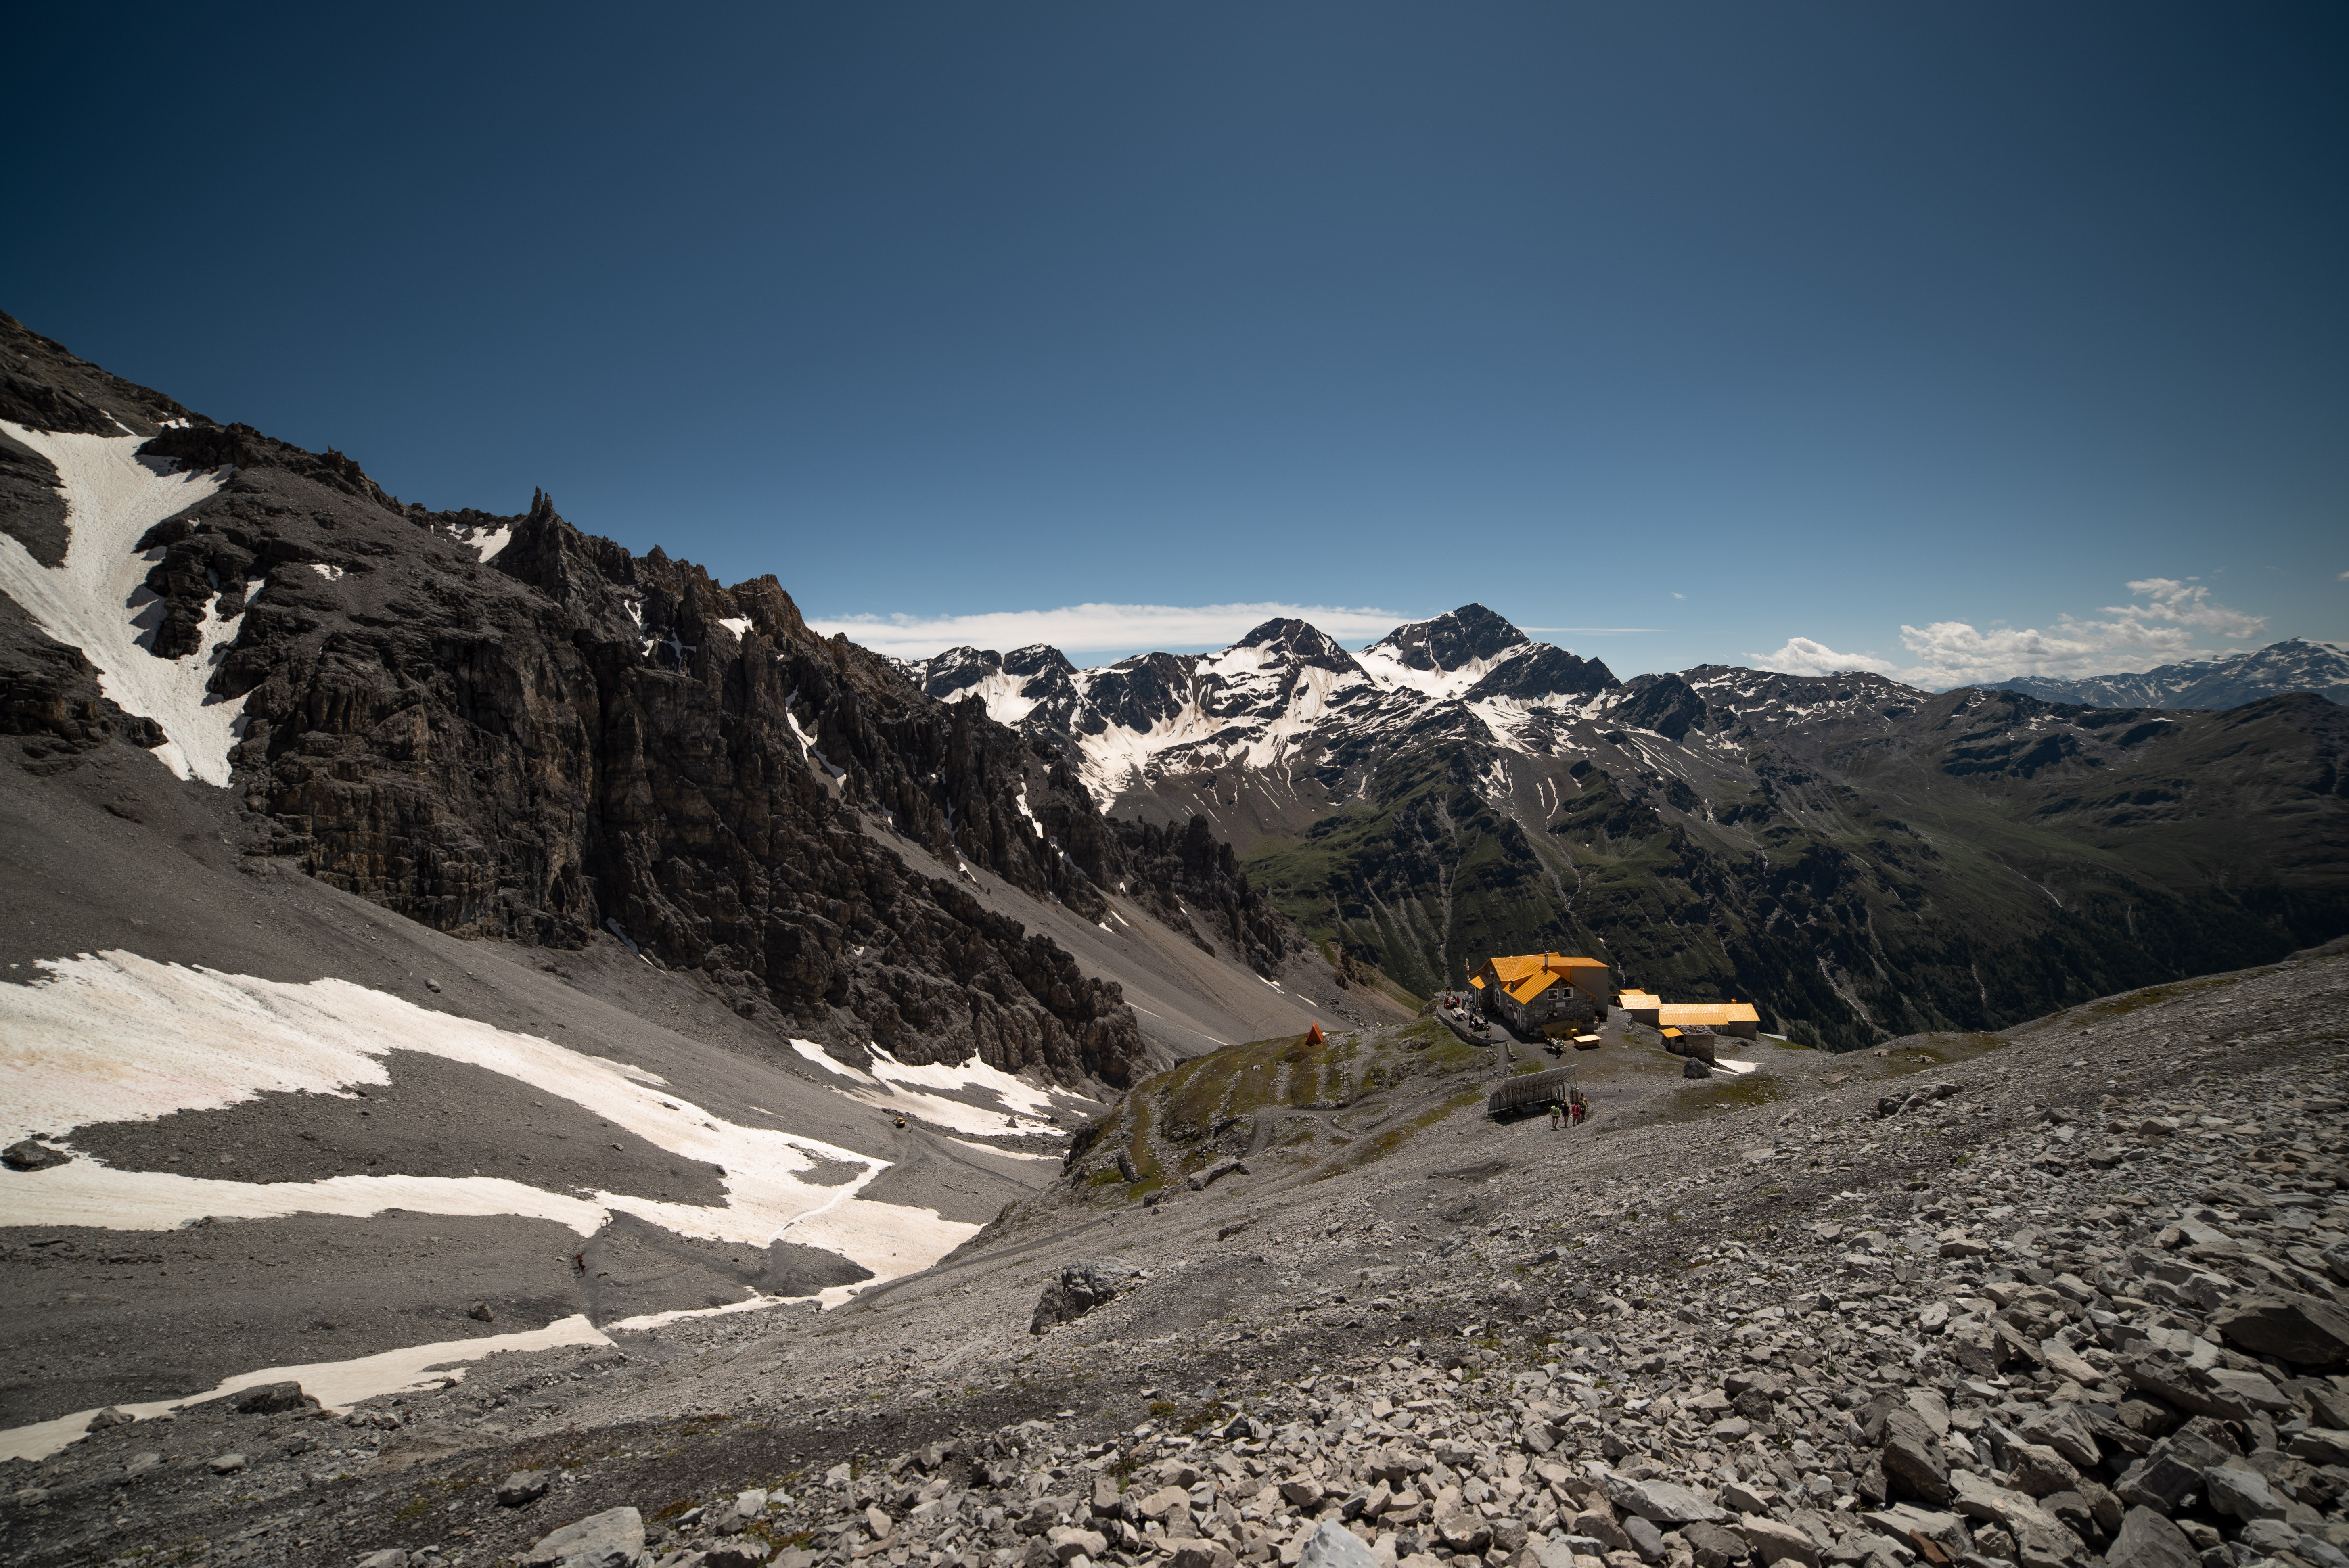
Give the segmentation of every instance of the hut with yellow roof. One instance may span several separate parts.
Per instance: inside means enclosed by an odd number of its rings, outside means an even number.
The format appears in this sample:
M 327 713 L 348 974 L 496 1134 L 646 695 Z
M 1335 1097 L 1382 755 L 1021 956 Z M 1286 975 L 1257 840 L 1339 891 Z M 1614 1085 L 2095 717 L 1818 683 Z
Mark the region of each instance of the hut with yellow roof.
M 1526 1035 L 1538 1034 L 1548 1024 L 1588 1023 L 1604 1017 L 1608 1001 L 1609 966 L 1599 959 L 1548 954 L 1489 957 L 1468 979 L 1485 1012 Z

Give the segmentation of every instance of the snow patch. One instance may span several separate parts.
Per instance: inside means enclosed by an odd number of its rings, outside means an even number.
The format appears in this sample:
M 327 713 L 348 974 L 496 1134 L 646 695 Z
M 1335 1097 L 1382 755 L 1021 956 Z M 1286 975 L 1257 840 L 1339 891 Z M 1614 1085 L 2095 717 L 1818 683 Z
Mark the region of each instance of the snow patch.
M 326 563 L 313 562 L 309 565 L 313 571 L 328 581 L 337 581 L 345 575 L 345 569 Z
M 0 419 L 0 429 L 49 460 L 59 474 L 70 535 L 65 561 L 58 568 L 43 567 L 15 538 L 0 534 L 0 588 L 18 602 L 48 636 L 78 649 L 98 670 L 101 690 L 128 713 L 157 721 L 168 738 L 154 751 L 179 776 L 225 788 L 230 778 L 229 752 L 243 733 L 245 698 L 222 699 L 204 689 L 234 634 L 216 613 L 217 598 L 207 605 L 197 650 L 174 660 L 159 659 L 149 651 L 162 614 L 160 599 L 144 582 L 160 550 L 138 554 L 133 547 L 149 528 L 218 492 L 225 478 L 222 472 L 181 473 L 169 460 L 140 459 L 136 452 L 143 438 L 41 431 Z
M 367 1399 L 438 1386 L 445 1379 L 463 1381 L 466 1363 L 495 1353 L 540 1351 L 571 1346 L 606 1347 L 614 1343 L 583 1315 L 574 1315 L 534 1330 L 402 1347 L 342 1361 L 270 1367 L 232 1376 L 206 1392 L 181 1398 L 123 1405 L 118 1408 L 143 1421 L 271 1382 L 294 1381 L 328 1409 L 340 1410 Z M 41 1460 L 83 1437 L 98 1407 L 50 1420 L 0 1431 L 0 1459 Z
M 726 1202 L 715 1207 L 601 1191 L 585 1196 L 551 1192 L 504 1178 L 338 1177 L 313 1182 L 246 1182 L 113 1169 L 87 1155 L 10 1182 L 13 1223 L 162 1230 L 204 1216 L 255 1218 L 309 1212 L 365 1216 L 395 1207 L 435 1214 L 512 1214 L 553 1220 L 586 1236 L 623 1212 L 686 1235 L 763 1246 L 781 1236 L 840 1252 L 885 1280 L 926 1267 L 977 1229 L 922 1210 L 868 1201 L 856 1195 L 889 1163 L 798 1135 L 736 1125 L 615 1063 L 539 1038 L 438 1012 L 336 978 L 296 985 L 158 963 L 126 952 L 39 962 L 33 985 L 0 986 L 0 1141 L 11 1142 L 42 1130 L 230 1106 L 274 1090 L 345 1095 L 352 1086 L 388 1083 L 381 1058 L 394 1049 L 419 1050 L 494 1071 L 564 1098 L 671 1153 L 723 1166 Z M 860 1167 L 850 1182 L 827 1187 L 802 1178 L 820 1161 Z M 126 1057 L 123 1041 L 140 1042 L 135 1058 Z
M 976 1054 L 963 1064 L 904 1064 L 878 1046 L 869 1047 L 874 1068 L 870 1074 L 835 1060 L 816 1043 L 794 1038 L 792 1047 L 806 1059 L 857 1086 L 836 1091 L 888 1114 L 906 1114 L 953 1131 L 978 1137 L 1058 1135 L 1064 1130 L 1045 1118 L 1058 1103 L 1083 1104 L 1082 1096 L 1037 1087 L 988 1064 Z
M 470 531 L 463 542 L 470 544 L 477 552 L 480 560 L 485 563 L 492 562 L 511 542 L 512 531 L 511 525 L 496 529 Z
M 746 637 L 751 629 L 752 624 L 750 618 L 744 616 L 720 617 L 716 624 L 730 629 L 738 639 Z

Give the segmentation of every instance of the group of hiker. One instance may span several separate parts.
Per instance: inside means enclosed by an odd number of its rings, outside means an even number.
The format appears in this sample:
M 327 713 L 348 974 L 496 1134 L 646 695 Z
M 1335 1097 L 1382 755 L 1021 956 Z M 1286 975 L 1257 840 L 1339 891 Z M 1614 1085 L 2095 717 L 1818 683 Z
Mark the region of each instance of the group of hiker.
M 1587 1117 L 1588 1107 L 1579 1088 L 1569 1090 L 1565 1099 L 1552 1101 L 1549 1113 L 1550 1124 L 1553 1130 L 1569 1129 L 1581 1124 Z

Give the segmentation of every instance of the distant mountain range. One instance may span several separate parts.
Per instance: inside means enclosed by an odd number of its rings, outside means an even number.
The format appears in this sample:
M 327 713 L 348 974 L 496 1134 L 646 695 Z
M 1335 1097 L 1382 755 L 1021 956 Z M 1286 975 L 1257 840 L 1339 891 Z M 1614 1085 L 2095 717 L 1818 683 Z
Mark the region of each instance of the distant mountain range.
M 1061 755 L 1112 820 L 1206 820 L 1237 849 L 1247 874 L 1339 964 L 1371 965 L 1417 993 L 1456 985 L 1487 954 L 1558 949 L 1609 956 L 1625 982 L 1693 998 L 1752 998 L 1793 1037 L 1843 1048 L 1919 1029 L 1987 1027 L 2129 987 L 2274 956 L 2349 929 L 2349 810 L 2343 787 L 2349 712 L 2310 696 L 2267 696 L 2232 712 L 2081 711 L 2008 690 L 1927 693 L 1873 675 L 1801 676 L 1715 665 L 1619 682 L 1603 663 L 1535 641 L 1487 608 L 1473 603 L 1350 652 L 1308 623 L 1272 620 L 1217 654 L 1143 655 L 1087 671 L 1045 645 L 1003 655 L 966 647 L 900 666 L 931 697 L 969 702 Z
M 2076 680 L 2022 677 L 1997 683 L 1997 688 L 2026 693 L 2045 701 L 2106 707 L 2129 707 L 2228 709 L 2288 692 L 2313 692 L 2337 704 L 2349 704 L 2349 645 L 2292 637 L 2256 650 L 2164 665 L 2142 673 L 2108 675 Z

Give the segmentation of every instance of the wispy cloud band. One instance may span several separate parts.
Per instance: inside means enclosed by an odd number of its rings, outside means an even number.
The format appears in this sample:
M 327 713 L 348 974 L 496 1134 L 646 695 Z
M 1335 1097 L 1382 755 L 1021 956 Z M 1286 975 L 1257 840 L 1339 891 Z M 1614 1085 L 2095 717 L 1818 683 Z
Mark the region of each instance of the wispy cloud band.
M 1810 637 L 1794 637 L 1774 654 L 1758 656 L 1761 666 L 1804 676 L 1863 671 L 1889 675 L 1910 685 L 1934 689 L 1998 681 L 2025 676 L 2073 679 L 2211 655 L 2196 645 L 2209 634 L 2240 641 L 2263 632 L 2267 619 L 2217 604 L 2194 579 L 2147 578 L 2127 583 L 2137 603 L 2102 608 L 2099 620 L 2064 615 L 2049 629 L 1993 626 L 1986 631 L 1962 620 L 1900 626 L 1901 641 L 1918 662 L 1906 669 L 1873 654 L 1841 654 Z

